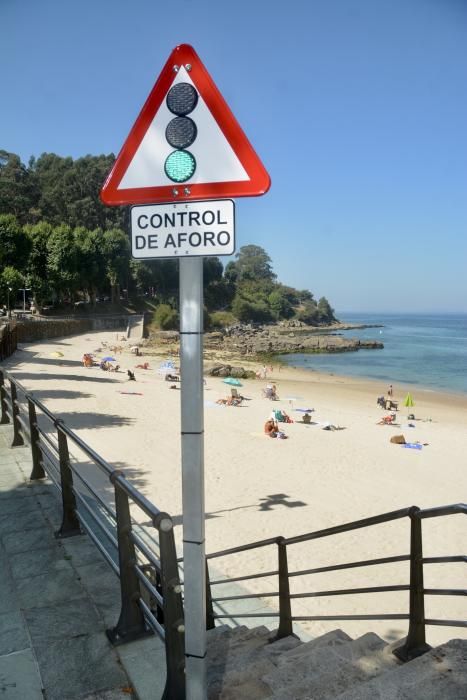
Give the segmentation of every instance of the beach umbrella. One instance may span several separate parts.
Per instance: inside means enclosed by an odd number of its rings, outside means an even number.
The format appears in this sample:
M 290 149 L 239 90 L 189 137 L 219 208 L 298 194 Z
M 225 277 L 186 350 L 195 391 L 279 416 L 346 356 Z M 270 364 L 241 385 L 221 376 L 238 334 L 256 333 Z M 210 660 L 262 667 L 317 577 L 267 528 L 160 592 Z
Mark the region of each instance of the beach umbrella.
M 415 404 L 415 403 L 411 394 L 409 393 L 408 392 L 404 400 L 404 404 L 403 405 L 408 408 L 412 408 Z
M 224 379 L 223 382 L 232 386 L 242 386 L 241 382 L 238 379 L 230 377 L 228 377 Z
M 111 362 L 117 361 L 116 360 L 116 359 L 110 356 L 107 356 L 102 358 L 102 361 Z

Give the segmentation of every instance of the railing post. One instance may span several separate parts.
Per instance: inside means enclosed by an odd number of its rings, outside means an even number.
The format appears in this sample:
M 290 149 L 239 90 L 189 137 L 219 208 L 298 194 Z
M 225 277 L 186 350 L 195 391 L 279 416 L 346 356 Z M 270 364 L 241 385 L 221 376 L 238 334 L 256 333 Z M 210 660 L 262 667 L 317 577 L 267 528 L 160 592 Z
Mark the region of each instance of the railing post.
M 213 606 L 212 599 L 212 594 L 210 584 L 208 561 L 206 558 L 206 630 L 215 629 L 215 622 Z
M 287 548 L 284 537 L 280 537 L 277 541 L 278 549 L 279 588 L 279 627 L 277 632 L 276 639 L 280 639 L 292 635 L 293 631 L 290 596 L 287 555 Z
M 423 575 L 422 523 L 419 516 L 420 508 L 413 508 L 410 514 L 411 523 L 410 554 L 410 595 L 409 628 L 405 643 L 393 651 L 396 657 L 403 661 L 409 661 L 428 652 L 432 648 L 426 643 L 425 636 L 424 586 Z
M 19 407 L 17 403 L 17 390 L 14 381 L 10 379 L 11 395 L 11 402 L 13 421 L 13 428 L 14 432 L 13 441 L 11 447 L 22 446 L 24 445 L 24 440 L 21 434 L 21 426 L 18 417 L 20 411 Z
M 158 524 L 155 523 L 159 531 L 161 571 L 161 580 L 163 596 L 167 678 L 162 700 L 185 700 L 186 695 L 185 688 L 185 671 L 184 614 L 181 593 L 181 589 L 173 530 L 173 522 L 167 514 L 161 513 L 158 517 Z
M 4 375 L 2 370 L 0 370 L 0 401 L 1 411 L 0 424 L 6 424 L 11 423 L 7 412 L 7 406 L 6 397 L 7 391 L 5 385 L 5 380 Z
M 63 538 L 70 537 L 81 534 L 80 524 L 76 514 L 77 505 L 73 487 L 73 475 L 71 467 L 66 434 L 62 430 L 60 424 L 62 420 L 58 418 L 55 422 L 57 434 L 62 501 L 62 507 L 63 513 L 61 526 L 56 535 L 57 538 Z
M 32 472 L 31 470 L 30 480 L 34 480 L 46 478 L 46 474 L 41 463 L 41 452 L 38 444 L 40 440 L 40 435 L 37 426 L 37 420 L 35 404 L 34 403 L 30 396 L 27 396 L 30 434 L 30 439 L 32 458 Z
M 110 479 L 114 486 L 119 562 L 119 572 L 121 596 L 121 609 L 119 619 L 115 627 L 106 631 L 107 637 L 114 646 L 145 636 L 149 634 L 146 628 L 144 616 L 138 601 L 142 597 L 139 580 L 134 567 L 137 561 L 134 545 L 130 537 L 131 529 L 131 520 L 128 496 L 119 485 L 117 479 L 123 473 L 116 470 L 110 475 Z

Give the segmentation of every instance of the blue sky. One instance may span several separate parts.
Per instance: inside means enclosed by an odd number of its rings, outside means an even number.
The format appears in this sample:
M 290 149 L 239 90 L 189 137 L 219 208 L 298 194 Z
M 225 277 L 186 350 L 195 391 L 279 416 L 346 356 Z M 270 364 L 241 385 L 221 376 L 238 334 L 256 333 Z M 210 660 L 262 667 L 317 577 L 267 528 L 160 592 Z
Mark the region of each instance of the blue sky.
M 1 88 L 0 147 L 19 154 L 24 161 L 45 151 L 78 157 L 88 154 L 118 153 L 171 50 L 179 43 L 192 43 L 270 173 L 273 187 L 265 197 L 237 200 L 237 246 L 253 243 L 265 247 L 282 282 L 326 296 L 339 314 L 348 310 L 467 311 L 467 3 L 463 0 L 292 0 L 285 3 L 266 1 L 179 0 L 175 2 L 148 0 L 40 0 L 1 0 L 0 82 Z

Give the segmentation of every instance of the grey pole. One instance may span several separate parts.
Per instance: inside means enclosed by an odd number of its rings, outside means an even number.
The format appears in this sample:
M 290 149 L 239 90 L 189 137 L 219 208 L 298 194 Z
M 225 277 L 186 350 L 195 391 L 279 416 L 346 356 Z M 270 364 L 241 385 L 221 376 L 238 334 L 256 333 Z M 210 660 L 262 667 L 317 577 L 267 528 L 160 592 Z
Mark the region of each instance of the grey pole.
M 180 258 L 180 331 L 181 353 L 181 438 L 182 460 L 183 536 L 185 617 L 186 700 L 206 700 L 206 611 L 205 570 L 205 545 L 204 458 L 203 371 L 203 258 Z

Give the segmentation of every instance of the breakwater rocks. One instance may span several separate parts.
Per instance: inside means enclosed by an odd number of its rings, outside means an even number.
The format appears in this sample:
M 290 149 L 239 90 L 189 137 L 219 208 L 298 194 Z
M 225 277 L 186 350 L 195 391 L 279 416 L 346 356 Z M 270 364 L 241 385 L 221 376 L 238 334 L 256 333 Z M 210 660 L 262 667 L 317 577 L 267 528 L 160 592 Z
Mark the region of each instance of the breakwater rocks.
M 323 353 L 356 351 L 360 349 L 380 349 L 384 347 L 383 343 L 373 340 L 363 340 L 345 337 L 329 332 L 336 330 L 345 330 L 341 324 L 325 329 L 310 328 L 302 325 L 298 327 L 270 326 L 255 327 L 248 325 L 238 324 L 221 332 L 205 333 L 205 348 L 210 349 L 216 349 L 248 356 L 268 354 L 307 353 Z

